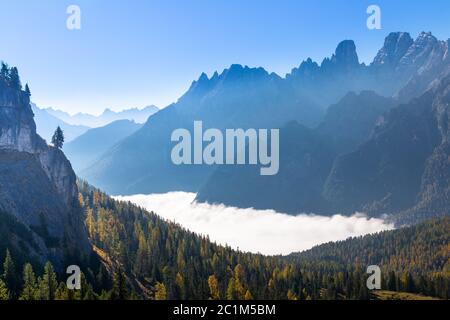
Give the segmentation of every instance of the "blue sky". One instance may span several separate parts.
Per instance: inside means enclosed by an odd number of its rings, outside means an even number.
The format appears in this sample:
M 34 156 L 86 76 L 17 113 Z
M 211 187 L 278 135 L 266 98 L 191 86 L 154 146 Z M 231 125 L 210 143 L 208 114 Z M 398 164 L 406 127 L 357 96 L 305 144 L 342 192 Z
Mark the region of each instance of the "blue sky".
M 355 39 L 361 61 L 369 62 L 383 43 L 384 38 L 390 31 L 409 31 L 414 38 L 421 31 L 432 31 L 439 39 L 449 39 L 450 0 L 420 1 L 390 0 L 142 0 L 0 0 L 0 59 L 19 67 L 23 82 L 29 82 L 35 102 L 42 106 L 53 106 L 72 113 L 81 112 L 99 113 L 106 108 L 118 110 L 128 107 L 143 107 L 152 103 L 162 107 L 176 100 L 203 71 L 210 75 L 216 70 L 220 71 L 234 63 L 263 67 L 283 76 L 309 56 L 318 61 L 332 54 L 338 42 L 345 39 Z M 382 30 L 368 30 L 366 26 L 366 9 L 371 4 L 380 5 L 382 12 Z M 71 31 L 66 28 L 66 9 L 71 3 L 81 7 L 81 30 Z

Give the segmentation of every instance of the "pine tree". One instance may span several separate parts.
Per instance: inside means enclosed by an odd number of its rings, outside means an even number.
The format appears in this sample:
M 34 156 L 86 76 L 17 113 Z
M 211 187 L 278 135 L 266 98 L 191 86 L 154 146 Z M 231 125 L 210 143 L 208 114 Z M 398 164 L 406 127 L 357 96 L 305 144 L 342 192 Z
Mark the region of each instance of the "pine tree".
M 235 287 L 235 279 L 233 278 L 232 277 L 229 281 L 228 287 L 227 288 L 226 299 L 229 300 L 235 300 L 237 299 Z
M 74 296 L 73 291 L 69 290 L 68 291 L 67 285 L 62 282 L 61 282 L 58 287 L 55 293 L 55 300 L 74 300 Z
M 25 92 L 29 98 L 31 95 L 31 93 L 28 83 L 25 85 Z
M 11 294 L 14 298 L 18 285 L 17 287 L 17 282 L 15 266 L 9 250 L 7 249 L 3 267 L 4 272 L 3 273 L 3 280 L 4 280 L 7 287 L 10 291 L 10 296 Z
M 167 300 L 168 298 L 166 286 L 162 283 L 158 282 L 155 287 L 156 289 L 155 296 L 155 300 Z
M 12 67 L 10 70 L 9 75 L 9 81 L 10 85 L 13 89 L 20 90 L 22 89 L 22 87 L 18 70 L 16 67 Z
M 245 277 L 244 274 L 244 270 L 241 264 L 239 264 L 235 267 L 234 274 L 235 283 L 234 287 L 236 295 L 237 300 L 243 300 L 245 299 L 246 289 L 244 288 L 243 281 Z
M 20 298 L 20 300 L 35 300 L 37 296 L 37 286 L 36 277 L 32 267 L 31 264 L 27 263 L 24 267 L 23 274 L 23 278 L 24 284 L 22 292 Z
M 253 297 L 250 291 L 248 290 L 247 290 L 244 297 L 244 300 L 253 300 Z
M 1 62 L 1 64 L 0 77 L 7 81 L 9 81 L 9 69 L 7 64 L 3 62 Z
M 56 148 L 60 149 L 63 147 L 64 141 L 64 136 L 63 132 L 59 126 L 58 126 L 54 133 L 52 137 L 52 143 Z
M 220 292 L 219 285 L 217 279 L 214 275 L 213 275 L 208 278 L 208 284 L 210 292 L 210 299 L 213 300 L 220 300 Z
M 8 289 L 5 283 L 0 278 L 0 301 L 9 300 L 10 296 Z
M 57 277 L 54 271 L 53 265 L 49 262 L 48 261 L 44 268 L 44 275 L 39 280 L 39 298 L 42 300 L 54 300 L 55 298 L 56 291 L 58 287 L 58 284 Z
M 393 291 L 397 291 L 397 285 L 396 276 L 394 271 L 391 271 L 389 274 L 388 285 L 387 283 L 388 290 Z
M 182 299 L 180 300 L 186 299 L 186 297 L 185 282 L 183 277 L 179 272 L 176 274 L 175 283 L 177 288 L 178 298 L 178 299 Z
M 111 294 L 111 300 L 127 300 L 128 298 L 128 291 L 126 285 L 126 278 L 124 272 L 120 268 L 114 273 L 113 280 L 113 286 Z

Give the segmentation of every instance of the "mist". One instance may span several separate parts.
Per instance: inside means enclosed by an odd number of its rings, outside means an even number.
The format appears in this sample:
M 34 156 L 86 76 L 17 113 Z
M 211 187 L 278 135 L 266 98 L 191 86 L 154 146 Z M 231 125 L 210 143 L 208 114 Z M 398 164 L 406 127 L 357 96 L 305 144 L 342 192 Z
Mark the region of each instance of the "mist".
M 128 196 L 115 196 L 117 200 L 129 201 L 137 205 L 155 213 L 167 220 L 175 222 L 192 231 L 205 236 L 208 235 L 212 241 L 243 251 L 270 255 L 287 254 L 309 249 L 316 245 L 332 241 L 344 240 L 348 238 L 393 229 L 392 225 L 381 219 L 369 218 L 360 213 L 352 216 L 335 215 L 330 217 L 307 214 L 302 214 L 295 216 L 288 215 L 269 210 L 243 209 L 221 205 L 214 205 L 199 203 L 194 203 L 196 193 L 178 192 L 171 192 L 164 194 L 138 195 Z

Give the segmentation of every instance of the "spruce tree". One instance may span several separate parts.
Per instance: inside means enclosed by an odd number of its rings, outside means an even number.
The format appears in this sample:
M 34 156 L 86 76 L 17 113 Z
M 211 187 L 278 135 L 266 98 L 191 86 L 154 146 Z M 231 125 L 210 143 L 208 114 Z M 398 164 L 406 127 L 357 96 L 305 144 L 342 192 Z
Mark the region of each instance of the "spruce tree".
M 63 147 L 64 141 L 64 136 L 63 132 L 59 126 L 58 126 L 52 138 L 52 143 L 56 148 L 60 149 Z
M 15 266 L 14 262 L 12 258 L 9 250 L 7 249 L 3 267 L 4 272 L 3 273 L 3 279 L 7 287 L 10 291 L 10 295 L 14 296 L 16 292 L 17 288 L 17 280 Z
M 113 280 L 113 288 L 111 294 L 111 300 L 127 300 L 128 298 L 128 293 L 126 285 L 126 278 L 124 272 L 120 269 L 114 273 Z
M 57 277 L 54 271 L 53 265 L 49 262 L 46 263 L 44 270 L 44 275 L 39 280 L 39 298 L 42 300 L 54 300 L 55 298 L 55 294 L 58 287 L 58 284 Z
M 1 64 L 0 77 L 7 81 L 9 80 L 9 69 L 7 64 L 3 62 L 1 62 Z
M 27 263 L 24 267 L 23 274 L 23 278 L 24 284 L 22 292 L 20 298 L 20 300 L 35 300 L 37 297 L 37 286 L 36 277 L 32 267 L 31 264 Z
M 31 92 L 29 87 L 27 83 L 25 86 L 25 92 L 28 96 L 29 98 L 31 96 Z
M 9 300 L 10 296 L 8 289 L 5 283 L 0 278 L 0 301 Z
M 9 81 L 10 85 L 13 89 L 20 90 L 22 89 L 22 87 L 18 70 L 16 67 L 12 67 L 10 70 L 9 75 Z

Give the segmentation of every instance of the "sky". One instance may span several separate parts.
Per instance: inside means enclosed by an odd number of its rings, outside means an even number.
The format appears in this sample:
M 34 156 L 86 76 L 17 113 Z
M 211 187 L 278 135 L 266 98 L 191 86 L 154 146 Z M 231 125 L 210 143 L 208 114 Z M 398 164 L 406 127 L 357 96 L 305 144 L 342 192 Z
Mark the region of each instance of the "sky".
M 398 0 L 149 0 L 0 0 L 0 59 L 19 68 L 23 82 L 30 85 L 33 101 L 43 107 L 54 107 L 71 113 L 84 112 L 99 114 L 106 108 L 117 110 L 154 104 L 162 108 L 176 101 L 204 71 L 210 76 L 216 70 L 221 71 L 234 63 L 263 68 L 283 76 L 309 56 L 318 62 L 332 54 L 340 40 L 351 39 L 355 41 L 361 61 L 369 63 L 383 43 L 385 36 L 392 31 L 408 31 L 414 38 L 422 31 L 432 31 L 434 35 L 443 40 L 450 38 L 450 0 L 422 1 Z M 366 27 L 367 7 L 373 3 L 381 7 L 382 30 L 370 30 Z M 74 4 L 81 8 L 81 30 L 70 30 L 66 28 L 67 7 Z

